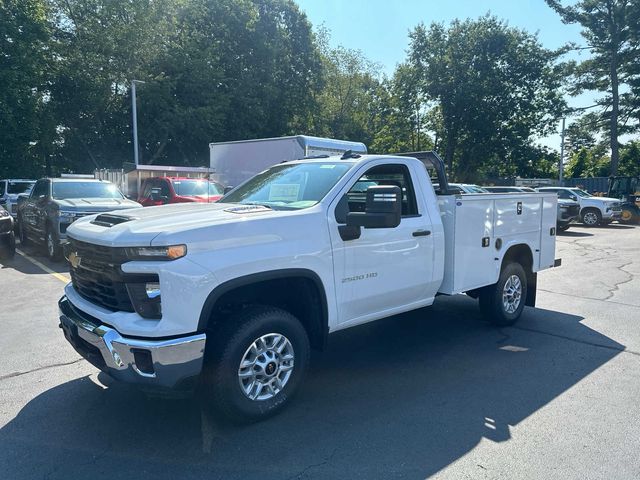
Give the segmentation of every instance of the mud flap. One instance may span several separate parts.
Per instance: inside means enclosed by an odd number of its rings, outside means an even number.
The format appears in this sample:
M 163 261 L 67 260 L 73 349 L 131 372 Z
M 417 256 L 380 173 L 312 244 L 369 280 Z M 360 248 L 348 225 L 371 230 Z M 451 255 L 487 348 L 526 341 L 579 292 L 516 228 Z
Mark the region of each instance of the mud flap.
M 537 273 L 533 272 L 527 273 L 527 293 L 526 298 L 525 305 L 531 307 L 535 307 L 537 291 Z

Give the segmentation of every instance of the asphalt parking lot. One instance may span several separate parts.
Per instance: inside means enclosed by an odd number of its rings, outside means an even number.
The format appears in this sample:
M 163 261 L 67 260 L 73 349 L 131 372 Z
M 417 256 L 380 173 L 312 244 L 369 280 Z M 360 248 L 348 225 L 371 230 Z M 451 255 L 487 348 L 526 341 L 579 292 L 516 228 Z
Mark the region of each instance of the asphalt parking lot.
M 640 479 L 640 227 L 612 226 L 592 229 L 573 227 L 558 239 L 557 255 L 563 259 L 563 267 L 539 275 L 538 309 L 528 309 L 518 326 L 498 330 L 481 321 L 476 302 L 466 297 L 439 298 L 435 306 L 332 335 L 329 350 L 314 355 L 311 374 L 295 401 L 283 414 L 254 426 L 236 427 L 216 424 L 196 400 L 168 400 L 148 398 L 135 390 L 111 382 L 74 352 L 58 328 L 56 304 L 67 276 L 64 264 L 51 264 L 31 248 L 0 268 L 0 479 L 90 479 L 203 478 L 211 479 L 402 478 L 500 479 L 541 478 L 586 479 Z

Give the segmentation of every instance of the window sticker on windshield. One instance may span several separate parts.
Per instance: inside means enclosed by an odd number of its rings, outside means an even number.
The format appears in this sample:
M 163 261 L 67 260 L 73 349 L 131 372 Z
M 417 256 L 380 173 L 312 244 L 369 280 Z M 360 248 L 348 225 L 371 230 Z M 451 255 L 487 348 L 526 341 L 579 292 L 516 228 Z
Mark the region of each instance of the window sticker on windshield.
M 327 169 L 332 169 L 336 167 L 336 165 L 328 164 L 324 164 L 323 166 L 322 164 L 320 168 Z
M 274 201 L 293 202 L 298 200 L 298 196 L 300 185 L 296 184 L 271 184 L 269 192 L 269 201 Z

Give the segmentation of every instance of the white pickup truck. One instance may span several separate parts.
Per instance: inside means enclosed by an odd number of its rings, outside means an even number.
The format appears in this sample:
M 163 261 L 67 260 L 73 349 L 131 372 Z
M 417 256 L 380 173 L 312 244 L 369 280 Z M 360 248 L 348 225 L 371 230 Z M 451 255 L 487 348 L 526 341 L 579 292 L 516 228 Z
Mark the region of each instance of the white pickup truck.
M 341 157 L 307 159 L 279 164 L 261 173 L 229 192 L 218 204 L 181 204 L 134 209 L 82 218 L 69 227 L 66 254 L 71 266 L 71 279 L 60 302 L 60 324 L 68 340 L 81 355 L 114 378 L 148 388 L 186 391 L 202 388 L 214 409 L 237 421 L 256 421 L 284 407 L 301 383 L 309 362 L 310 347 L 322 348 L 332 332 L 433 304 L 436 296 L 466 293 L 477 299 L 487 319 L 498 325 L 510 325 L 519 318 L 525 305 L 534 306 L 537 272 L 560 264 L 555 258 L 556 193 L 455 195 L 449 193 L 441 162 L 431 151 L 419 159 L 401 156 L 362 156 L 347 152 Z M 426 166 L 436 167 L 439 187 L 435 192 Z

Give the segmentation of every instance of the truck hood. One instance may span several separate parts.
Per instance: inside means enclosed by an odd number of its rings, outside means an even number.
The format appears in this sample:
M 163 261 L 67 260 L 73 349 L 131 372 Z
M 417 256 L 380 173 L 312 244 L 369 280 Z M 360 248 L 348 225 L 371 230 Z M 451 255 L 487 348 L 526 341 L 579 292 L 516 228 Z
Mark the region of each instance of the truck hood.
M 57 199 L 53 201 L 63 210 L 78 211 L 78 212 L 87 211 L 95 212 L 100 211 L 106 211 L 124 209 L 129 208 L 140 207 L 140 204 L 131 200 L 125 198 L 121 199 L 113 198 L 80 198 L 76 199 Z
M 173 243 L 187 243 L 180 234 L 209 228 L 218 225 L 244 223 L 249 221 L 286 216 L 297 213 L 294 211 L 277 211 L 264 207 L 233 204 L 207 203 L 184 203 L 151 207 L 137 208 L 112 213 L 122 222 L 107 226 L 91 223 L 98 215 L 87 216 L 76 221 L 67 229 L 67 233 L 77 240 L 108 246 L 128 246 L 165 245 Z
M 601 200 L 607 202 L 620 202 L 620 199 L 607 197 L 589 197 L 590 199 L 594 199 Z

